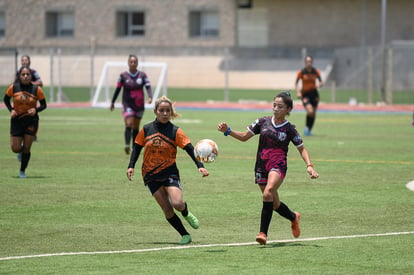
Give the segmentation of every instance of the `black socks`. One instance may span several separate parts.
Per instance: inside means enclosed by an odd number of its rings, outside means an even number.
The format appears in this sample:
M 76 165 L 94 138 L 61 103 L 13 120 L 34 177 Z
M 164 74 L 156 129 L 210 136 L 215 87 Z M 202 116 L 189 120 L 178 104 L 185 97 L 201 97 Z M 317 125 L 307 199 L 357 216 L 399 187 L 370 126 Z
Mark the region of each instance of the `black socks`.
M 296 214 L 289 209 L 287 205 L 286 205 L 282 202 L 280 202 L 280 204 L 279 208 L 275 210 L 278 214 L 287 219 L 291 221 L 295 220 L 296 216 Z
M 189 234 L 183 225 L 179 217 L 175 214 L 174 215 L 172 218 L 166 220 L 173 226 L 173 227 L 181 236 L 188 235 L 190 235 Z
M 262 232 L 266 234 L 267 236 L 269 226 L 272 218 L 273 210 L 273 202 L 263 202 L 263 205 L 261 215 L 260 232 Z
M 125 127 L 124 133 L 125 143 L 126 146 L 130 146 L 131 142 L 132 129 L 128 127 Z
M 31 155 L 31 153 L 26 153 L 22 152 L 21 155 L 21 166 L 20 171 L 23 171 L 24 172 L 28 165 Z
M 188 211 L 187 204 L 185 201 L 185 209 L 182 211 L 181 212 L 184 217 L 188 216 Z
M 315 117 L 313 116 L 311 116 L 307 115 L 306 118 L 306 127 L 310 130 L 312 129 L 315 121 Z

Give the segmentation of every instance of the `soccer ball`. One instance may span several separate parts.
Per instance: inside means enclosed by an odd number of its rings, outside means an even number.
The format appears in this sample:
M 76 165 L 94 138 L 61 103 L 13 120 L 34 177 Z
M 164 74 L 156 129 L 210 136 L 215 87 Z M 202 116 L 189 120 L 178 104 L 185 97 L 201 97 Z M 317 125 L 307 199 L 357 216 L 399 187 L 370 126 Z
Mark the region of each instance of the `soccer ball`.
M 209 139 L 204 139 L 202 140 L 201 140 L 195 145 L 194 152 L 195 155 L 198 160 L 205 163 L 209 163 L 214 162 L 216 158 L 218 155 L 218 147 L 216 143 L 213 140 Z

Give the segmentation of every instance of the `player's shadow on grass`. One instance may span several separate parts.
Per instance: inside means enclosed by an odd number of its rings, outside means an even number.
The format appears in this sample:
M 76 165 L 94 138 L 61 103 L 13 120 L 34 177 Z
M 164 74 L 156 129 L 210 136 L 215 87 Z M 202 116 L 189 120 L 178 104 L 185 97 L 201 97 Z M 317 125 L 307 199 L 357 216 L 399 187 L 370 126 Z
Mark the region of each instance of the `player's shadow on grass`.
M 260 246 L 260 248 L 273 248 L 290 247 L 310 247 L 308 246 L 315 247 L 320 247 L 322 246 L 311 244 L 306 244 L 298 242 L 287 242 L 279 243 L 275 242 L 277 243 L 272 243 L 264 245 L 265 246 Z
M 228 251 L 225 249 L 211 249 L 203 252 L 206 253 L 224 253 Z
M 181 245 L 177 242 L 152 242 L 149 244 L 158 245 L 170 245 L 179 246 L 183 246 L 185 245 Z
M 11 177 L 17 179 L 21 180 L 34 179 L 41 179 L 52 178 L 49 176 L 28 176 L 25 178 L 21 178 L 18 176 L 13 176 Z

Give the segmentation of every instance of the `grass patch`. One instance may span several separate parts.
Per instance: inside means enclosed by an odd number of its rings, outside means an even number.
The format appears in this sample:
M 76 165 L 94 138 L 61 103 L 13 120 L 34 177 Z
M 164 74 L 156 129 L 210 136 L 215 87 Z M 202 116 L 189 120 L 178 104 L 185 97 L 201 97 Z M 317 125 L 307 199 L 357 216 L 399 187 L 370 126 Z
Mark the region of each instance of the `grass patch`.
M 9 115 L 3 108 L 0 112 L 0 163 L 2 170 L 0 181 L 0 257 L 68 252 L 82 252 L 147 249 L 173 247 L 180 240 L 179 235 L 169 226 L 157 204 L 143 185 L 139 170 L 133 182 L 128 181 L 125 174 L 129 158 L 123 152 L 123 122 L 120 114 L 106 109 L 48 109 L 41 113 L 39 140 L 33 144 L 31 161 L 27 170 L 27 179 L 17 179 L 19 165 L 9 146 Z M 306 168 L 296 149 L 290 147 L 287 177 L 280 190 L 281 199 L 294 210 L 301 212 L 302 238 L 414 231 L 412 220 L 414 209 L 413 192 L 405 188 L 405 184 L 414 179 L 414 148 L 412 144 L 413 129 L 410 114 L 394 114 L 322 113 L 318 115 L 313 137 L 304 137 L 305 144 L 321 177 L 311 181 L 306 174 Z M 273 243 L 264 247 L 259 245 L 202 247 L 177 250 L 145 251 L 139 253 L 60 256 L 0 261 L 0 273 L 9 274 L 142 274 L 146 273 L 161 274 L 262 274 L 271 271 L 281 274 L 373 274 L 408 274 L 414 271 L 411 251 L 414 234 L 407 235 Z M 259 229 L 261 194 L 253 182 L 254 159 L 257 147 L 257 137 L 243 144 L 216 131 L 216 124 L 224 119 L 236 130 L 242 130 L 257 118 L 269 112 L 199 111 L 179 110 L 183 118 L 175 121 L 195 143 L 201 138 L 212 138 L 219 145 L 220 153 L 215 163 L 206 165 L 210 172 L 210 177 L 201 178 L 189 157 L 180 149 L 177 160 L 184 188 L 184 197 L 190 209 L 200 219 L 200 229 L 194 230 L 187 226 L 196 245 L 243 243 L 253 242 Z M 270 227 L 269 240 L 292 240 L 289 222 L 275 214 Z M 302 131 L 304 112 L 294 111 L 288 119 Z M 153 114 L 147 111 L 143 123 L 153 120 Z

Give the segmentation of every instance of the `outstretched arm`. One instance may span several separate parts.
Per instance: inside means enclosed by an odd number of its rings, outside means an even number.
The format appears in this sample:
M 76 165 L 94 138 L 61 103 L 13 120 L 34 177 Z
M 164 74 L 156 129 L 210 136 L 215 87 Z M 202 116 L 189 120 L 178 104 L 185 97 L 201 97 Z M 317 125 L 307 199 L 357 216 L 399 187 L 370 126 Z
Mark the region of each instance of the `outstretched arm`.
M 225 122 L 218 123 L 217 130 L 223 133 L 227 136 L 227 135 L 232 136 L 232 137 L 241 141 L 246 141 L 250 139 L 250 138 L 254 136 L 250 131 L 241 132 L 232 130 Z

